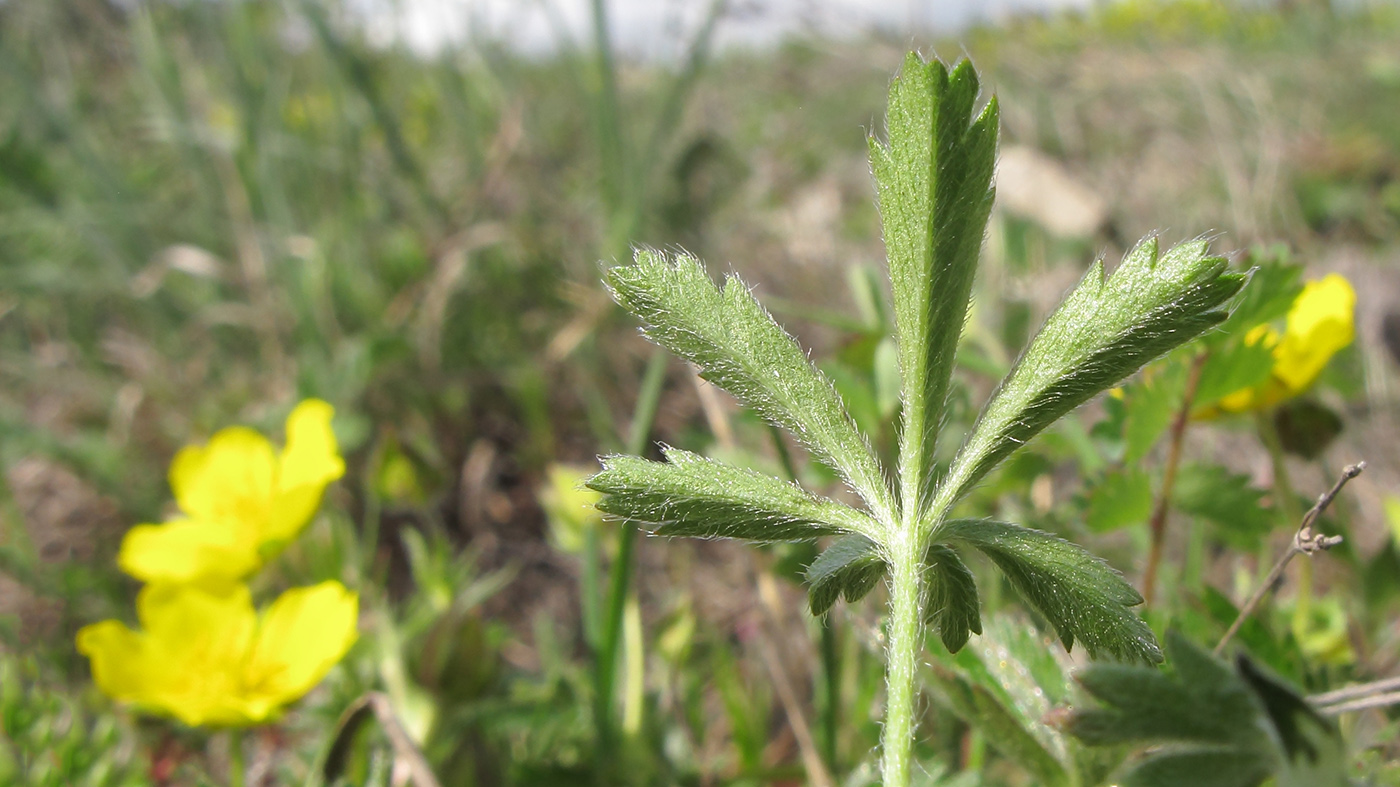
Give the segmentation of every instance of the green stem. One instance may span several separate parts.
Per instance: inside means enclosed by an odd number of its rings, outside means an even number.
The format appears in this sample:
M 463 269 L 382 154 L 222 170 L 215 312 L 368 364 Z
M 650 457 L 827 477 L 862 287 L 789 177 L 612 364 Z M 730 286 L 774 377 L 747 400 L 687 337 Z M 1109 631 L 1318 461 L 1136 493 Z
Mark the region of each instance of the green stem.
M 611 566 L 605 625 L 595 664 L 594 718 L 599 740 L 600 751 L 597 762 L 603 767 L 611 762 L 609 756 L 614 740 L 613 705 L 618 653 L 623 630 L 624 614 L 629 591 L 632 559 L 637 532 L 634 523 L 622 523 L 617 554 Z M 643 379 L 625 449 L 627 454 L 638 455 L 645 449 L 652 427 L 665 377 L 667 358 L 665 351 L 657 347 L 653 352 Z
M 834 771 L 838 771 L 840 708 L 840 674 L 839 645 L 834 616 L 829 616 L 822 626 L 820 636 L 820 653 L 825 695 L 825 704 L 823 710 L 823 753 L 827 766 Z
M 234 727 L 229 729 L 229 787 L 243 787 L 245 780 L 245 767 L 243 753 L 244 732 L 242 728 Z
M 915 681 L 918 656 L 921 650 L 921 626 L 919 604 L 921 566 L 913 527 L 908 527 L 895 537 L 900 541 L 895 544 L 890 577 L 890 612 L 885 723 L 883 733 L 882 783 L 885 787 L 906 787 L 910 779 L 913 742 Z

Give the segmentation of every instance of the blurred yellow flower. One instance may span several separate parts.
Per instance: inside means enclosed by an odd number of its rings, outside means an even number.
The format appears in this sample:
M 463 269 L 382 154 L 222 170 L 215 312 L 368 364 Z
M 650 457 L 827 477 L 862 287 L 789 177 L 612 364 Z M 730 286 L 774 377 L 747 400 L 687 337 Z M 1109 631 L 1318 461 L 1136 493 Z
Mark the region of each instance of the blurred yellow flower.
M 142 631 L 134 631 L 115 619 L 83 627 L 77 634 L 77 650 L 89 657 L 96 685 L 107 695 L 150 712 L 172 715 L 188 725 L 243 726 L 265 722 L 285 705 L 302 697 L 343 657 L 357 637 L 358 597 L 336 581 L 286 591 L 261 614 L 254 610 L 248 588 L 240 583 L 215 589 L 194 585 L 148 585 L 138 596 L 137 609 Z
M 127 532 L 118 555 L 118 565 L 130 575 L 147 582 L 235 581 L 249 574 L 300 532 L 316 511 L 325 487 L 345 472 L 331 426 L 333 408 L 327 402 L 312 399 L 298 404 L 286 421 L 286 445 L 279 455 L 265 437 L 250 428 L 234 427 L 221 430 L 205 445 L 188 446 L 180 451 L 172 462 L 168 479 L 184 517 L 162 524 L 141 524 Z
M 1231 393 L 1217 403 L 1218 409 L 1227 412 L 1244 412 L 1265 409 L 1300 394 L 1314 382 L 1334 354 L 1354 340 L 1354 320 L 1355 292 L 1346 278 L 1334 273 L 1306 284 L 1291 306 L 1282 337 L 1269 325 L 1257 326 L 1246 335 L 1245 341 L 1252 345 L 1261 343 L 1272 349 L 1274 363 L 1270 379 L 1260 385 Z
M 555 548 L 565 553 L 577 555 L 584 552 L 588 531 L 597 529 L 602 523 L 602 517 L 595 507 L 603 495 L 584 486 L 584 481 L 592 474 L 593 470 L 555 462 L 547 468 L 547 481 L 537 493 L 548 522 L 550 539 Z

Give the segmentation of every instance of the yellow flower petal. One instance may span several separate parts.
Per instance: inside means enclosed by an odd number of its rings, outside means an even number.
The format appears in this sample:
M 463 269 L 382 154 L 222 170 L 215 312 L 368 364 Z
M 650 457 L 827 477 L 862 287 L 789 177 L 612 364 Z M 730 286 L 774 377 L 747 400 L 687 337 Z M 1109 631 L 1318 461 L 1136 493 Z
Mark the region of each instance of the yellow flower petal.
M 207 445 L 186 447 L 177 454 L 170 470 L 170 483 L 180 509 L 192 518 L 212 522 L 261 523 L 268 519 L 276 476 L 276 457 L 272 446 L 264 436 L 247 427 L 231 427 L 218 431 Z
M 1289 310 L 1284 337 L 1275 350 L 1274 376 L 1286 385 L 1290 393 L 1296 394 L 1304 390 L 1314 382 L 1333 355 L 1353 341 L 1355 293 L 1349 282 L 1339 274 L 1330 274 L 1321 280 L 1307 283 Z
M 292 590 L 281 595 L 264 614 L 248 667 L 250 690 L 276 704 L 286 703 L 299 698 L 316 685 L 345 654 L 357 638 L 358 598 L 338 582 L 328 581 L 312 587 Z
M 133 631 L 117 621 L 106 621 L 83 628 L 76 639 L 79 651 L 90 658 L 96 683 L 109 696 L 153 712 L 171 715 L 190 725 L 246 725 L 264 722 L 288 703 L 305 694 L 342 657 L 355 638 L 356 597 L 336 582 L 285 592 L 260 619 L 253 607 L 247 586 L 237 584 L 216 589 L 195 585 L 148 585 L 138 597 L 137 607 L 142 631 Z
M 344 464 L 338 452 L 338 447 L 331 425 L 334 409 L 329 403 L 315 399 L 302 401 L 291 413 L 286 421 L 286 445 L 280 457 L 278 483 L 282 490 L 305 485 L 325 485 L 341 477 L 344 472 Z
M 89 658 L 94 681 L 101 691 L 117 700 L 130 702 L 148 694 L 152 679 L 152 668 L 159 663 L 146 651 L 146 638 L 115 619 L 82 627 L 77 634 L 76 643 L 78 652 Z
M 260 563 L 256 542 L 250 539 L 233 524 L 184 519 L 161 524 L 144 524 L 134 527 L 125 534 L 117 559 L 118 566 L 126 573 L 144 582 L 178 583 L 205 580 L 235 581 L 256 570 Z
M 275 496 L 270 506 L 270 516 L 262 532 L 263 542 L 273 544 L 283 543 L 294 538 L 313 516 L 320 502 L 325 486 L 343 475 L 344 467 L 331 426 L 334 408 L 323 400 L 305 400 L 293 410 L 286 423 L 287 443 L 280 456 Z

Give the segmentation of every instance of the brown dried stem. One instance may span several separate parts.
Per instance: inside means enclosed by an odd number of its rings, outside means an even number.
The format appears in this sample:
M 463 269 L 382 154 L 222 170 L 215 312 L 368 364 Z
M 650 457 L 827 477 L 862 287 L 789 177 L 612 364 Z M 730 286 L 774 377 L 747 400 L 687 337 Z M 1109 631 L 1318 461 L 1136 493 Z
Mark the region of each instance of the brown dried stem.
M 1153 604 L 1158 573 L 1165 541 L 1166 528 L 1171 498 L 1180 461 L 1182 445 L 1204 366 L 1208 354 L 1202 353 L 1195 358 L 1183 393 L 1182 402 L 1171 426 L 1169 450 L 1161 490 L 1150 520 L 1151 545 L 1143 581 L 1143 596 L 1146 607 Z
M 1366 466 L 1364 461 L 1346 467 L 1332 488 L 1320 496 L 1314 506 L 1303 515 L 1300 525 L 1289 547 L 1274 565 L 1265 579 L 1241 608 L 1237 617 L 1214 650 L 1215 655 L 1220 654 L 1230 640 L 1276 584 L 1289 563 L 1298 554 L 1312 554 L 1329 549 L 1343 541 L 1342 536 L 1327 536 L 1315 530 L 1313 526 L 1322 513 L 1327 509 L 1346 483 L 1358 476 Z

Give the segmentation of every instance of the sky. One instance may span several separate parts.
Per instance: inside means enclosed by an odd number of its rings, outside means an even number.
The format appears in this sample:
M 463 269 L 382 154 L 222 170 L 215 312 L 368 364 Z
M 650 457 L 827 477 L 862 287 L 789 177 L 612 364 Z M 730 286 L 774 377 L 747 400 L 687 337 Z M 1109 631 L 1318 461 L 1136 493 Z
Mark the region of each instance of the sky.
M 996 20 L 1017 12 L 1090 6 L 1091 0 L 822 0 L 727 0 L 728 8 L 716 32 L 716 47 L 762 48 L 793 34 L 816 33 L 837 38 L 876 29 L 898 33 L 952 32 L 978 21 Z M 586 44 L 591 28 L 591 0 L 353 0 L 373 38 L 382 45 L 402 41 L 420 53 L 431 54 L 470 37 L 483 36 L 505 41 L 524 53 L 544 54 L 558 48 L 560 40 Z M 678 57 L 710 6 L 710 0 L 606 0 L 615 47 L 627 57 L 646 60 L 669 60 Z

